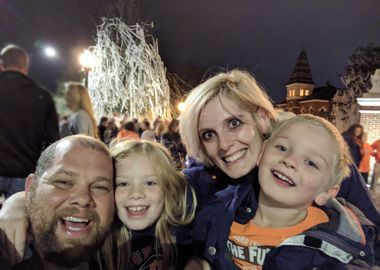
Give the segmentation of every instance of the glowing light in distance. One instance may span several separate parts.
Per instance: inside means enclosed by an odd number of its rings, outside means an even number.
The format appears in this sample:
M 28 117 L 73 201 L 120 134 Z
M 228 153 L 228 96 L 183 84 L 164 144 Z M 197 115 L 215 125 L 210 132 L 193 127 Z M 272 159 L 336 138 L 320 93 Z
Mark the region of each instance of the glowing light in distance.
M 180 112 L 183 112 L 181 111 L 185 110 L 186 106 L 185 103 L 181 102 L 179 103 L 178 103 L 177 107 Z
M 48 46 L 44 48 L 44 53 L 47 57 L 51 58 L 55 58 L 57 55 L 57 53 L 56 49 L 50 46 Z

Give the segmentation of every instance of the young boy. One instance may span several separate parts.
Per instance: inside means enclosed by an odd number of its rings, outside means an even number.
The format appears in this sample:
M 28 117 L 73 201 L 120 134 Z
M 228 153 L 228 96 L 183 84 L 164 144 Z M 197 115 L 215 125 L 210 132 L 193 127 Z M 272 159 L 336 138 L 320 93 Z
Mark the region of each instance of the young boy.
M 351 209 L 345 207 L 334 198 L 338 192 L 340 183 L 350 173 L 349 166 L 352 161 L 347 147 L 337 129 L 330 123 L 322 118 L 310 115 L 299 115 L 285 121 L 276 128 L 269 140 L 265 143 L 260 161 L 258 177 L 261 189 L 259 194 L 258 207 L 254 218 L 245 224 L 233 222 L 227 244 L 233 263 L 241 269 L 312 269 L 322 269 L 340 269 L 348 264 L 359 265 L 364 269 L 371 269 L 369 265 L 373 263 L 373 253 L 371 243 L 374 234 L 370 225 L 362 227 L 367 229 L 371 239 L 366 239 L 358 218 Z

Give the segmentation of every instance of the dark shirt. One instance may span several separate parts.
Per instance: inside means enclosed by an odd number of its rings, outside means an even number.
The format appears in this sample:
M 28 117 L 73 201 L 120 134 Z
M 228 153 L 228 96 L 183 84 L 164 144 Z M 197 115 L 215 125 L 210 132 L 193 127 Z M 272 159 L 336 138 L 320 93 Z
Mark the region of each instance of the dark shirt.
M 35 170 L 36 164 L 42 150 L 50 144 L 59 139 L 58 119 L 54 103 L 50 93 L 36 84 L 33 80 L 19 72 L 13 71 L 0 72 L 0 176 L 11 177 L 15 178 L 24 177 Z

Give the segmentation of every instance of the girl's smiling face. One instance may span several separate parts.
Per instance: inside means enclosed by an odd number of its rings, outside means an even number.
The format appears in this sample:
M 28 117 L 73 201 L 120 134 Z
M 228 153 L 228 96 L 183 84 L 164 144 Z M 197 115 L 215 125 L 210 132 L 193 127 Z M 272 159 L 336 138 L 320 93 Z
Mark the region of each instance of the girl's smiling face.
M 159 179 L 158 179 L 152 163 L 144 153 L 135 153 L 116 162 L 116 181 L 115 200 L 117 208 L 117 212 L 120 220 L 131 230 L 141 230 L 146 228 L 153 224 L 161 216 L 164 205 L 164 195 L 163 191 L 159 185 Z

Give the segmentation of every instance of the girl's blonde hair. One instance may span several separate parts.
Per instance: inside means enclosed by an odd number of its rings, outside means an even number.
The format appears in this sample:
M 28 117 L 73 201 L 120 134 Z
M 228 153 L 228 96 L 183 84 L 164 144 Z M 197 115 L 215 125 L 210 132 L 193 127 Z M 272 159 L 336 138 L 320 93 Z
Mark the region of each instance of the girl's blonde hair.
M 309 114 L 292 115 L 288 114 L 284 117 L 282 122 L 279 121 L 275 127 L 272 134 L 267 141 L 267 145 L 271 143 L 283 129 L 294 123 L 305 123 L 321 128 L 327 132 L 336 146 L 336 163 L 333 168 L 332 177 L 327 188 L 331 188 L 335 185 L 340 185 L 344 178 L 348 177 L 350 173 L 350 166 L 352 163 L 352 159 L 348 147 L 338 129 L 331 123 L 325 119 L 320 117 Z
M 189 156 L 209 166 L 213 164 L 207 156 L 207 154 L 200 140 L 198 132 L 199 117 L 204 107 L 213 99 L 217 97 L 231 99 L 238 105 L 245 110 L 251 113 L 258 129 L 262 134 L 256 114 L 259 108 L 263 109 L 267 112 L 268 116 L 271 120 L 275 120 L 276 113 L 272 104 L 268 96 L 252 75 L 247 72 L 238 70 L 233 70 L 226 73 L 221 73 L 209 79 L 192 90 L 185 101 L 185 109 L 180 116 L 180 124 L 179 128 L 182 142 L 185 144 Z
M 169 153 L 164 147 L 157 143 L 143 140 L 137 141 L 131 140 L 119 143 L 112 147 L 110 151 L 116 162 L 135 154 L 145 154 L 151 162 L 155 170 L 158 180 L 158 184 L 163 191 L 164 197 L 164 208 L 162 213 L 156 223 L 155 232 L 155 253 L 162 254 L 163 260 L 163 269 L 174 269 L 177 257 L 176 244 L 176 238 L 171 234 L 170 226 L 180 226 L 188 224 L 194 219 L 196 206 L 196 198 L 195 193 L 192 188 L 188 185 L 182 173 L 176 171 Z M 126 269 L 130 261 L 131 249 L 131 234 L 127 227 L 119 221 L 115 226 L 113 230 L 113 235 L 106 242 L 102 250 L 103 259 L 107 269 L 113 269 L 115 264 L 117 269 Z M 191 198 L 192 203 L 188 204 Z
M 89 93 L 86 87 L 80 83 L 76 82 L 69 82 L 65 84 L 66 88 L 66 93 L 70 91 L 77 91 L 80 97 L 79 104 L 79 109 L 84 109 L 82 110 L 86 111 L 90 118 L 93 125 L 93 133 L 95 138 L 98 138 L 98 134 L 97 125 L 95 117 L 91 100 Z

